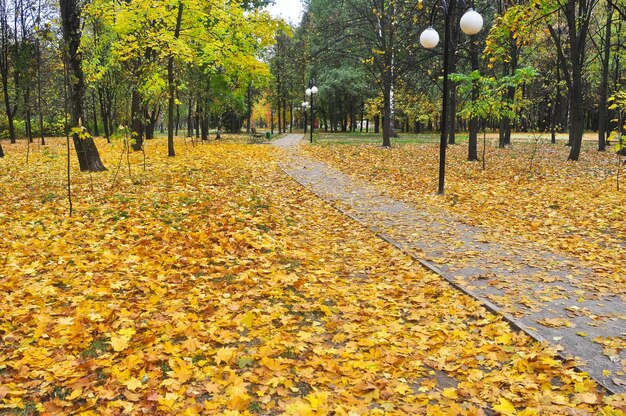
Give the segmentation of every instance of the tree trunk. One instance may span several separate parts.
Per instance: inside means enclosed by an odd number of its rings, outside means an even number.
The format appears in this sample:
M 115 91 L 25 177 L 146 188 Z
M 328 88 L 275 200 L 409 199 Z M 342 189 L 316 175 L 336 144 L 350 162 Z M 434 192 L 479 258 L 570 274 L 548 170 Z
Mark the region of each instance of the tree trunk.
M 360 117 L 360 133 L 364 132 L 363 131 L 363 127 L 364 113 L 364 104 L 365 103 L 361 102 Z
M 41 145 L 45 145 L 45 138 L 43 117 L 42 102 L 42 90 L 41 86 L 42 82 L 41 77 L 41 50 L 39 38 L 36 38 L 36 46 L 37 68 L 37 107 L 38 116 L 39 120 L 40 140 Z M 39 10 L 40 8 L 40 1 L 39 3 Z
M 92 88 L 91 92 L 91 96 L 92 112 L 94 127 L 94 136 L 98 137 L 99 135 L 99 131 L 97 118 L 96 103 L 96 99 L 94 90 Z
M 9 93 L 9 78 L 11 61 L 10 56 L 10 45 L 9 41 L 10 31 L 8 24 L 8 20 L 9 13 L 6 8 L 6 4 L 3 0 L 2 4 L 2 8 L 0 11 L 0 31 L 1 29 L 0 40 L 2 43 L 0 46 L 0 75 L 2 82 L 5 111 L 7 117 L 9 132 L 10 143 L 14 144 L 16 141 L 14 118 L 17 111 L 17 104 L 12 104 Z M 19 73 L 16 71 L 15 73 L 17 78 Z
M 451 81 L 449 104 L 449 111 L 450 113 L 448 119 L 448 144 L 452 145 L 456 144 L 456 127 L 457 129 L 456 120 L 457 107 L 456 102 L 456 83 Z
M 613 9 L 611 2 L 607 2 L 606 6 L 607 10 L 606 11 L 607 15 L 606 20 L 605 35 L 603 41 L 602 73 L 600 89 L 600 97 L 598 119 L 598 151 L 606 151 L 606 141 L 608 121 L 608 84 L 610 60 L 611 40 L 611 32 Z
M 109 138 L 110 134 L 109 129 L 109 124 L 108 119 L 106 115 L 106 111 L 104 101 L 103 92 L 101 87 L 97 87 L 99 106 L 100 110 L 100 114 L 103 126 L 104 134 L 105 138 Z
M 377 134 L 379 133 L 380 119 L 380 115 L 376 115 L 375 117 L 374 115 L 374 133 Z
M 200 104 L 200 98 L 199 96 L 196 102 L 195 122 L 194 126 L 195 128 L 196 139 L 200 139 L 200 121 L 201 115 L 203 111 L 202 107 Z M 208 140 L 208 135 L 207 138 Z
M 193 117 L 193 98 L 190 94 L 189 99 L 188 105 L 187 126 L 187 136 L 192 138 L 194 129 L 193 122 L 194 118 Z
M 175 95 L 174 72 L 174 58 L 171 54 L 168 58 L 168 91 L 169 95 L 168 106 L 168 157 L 175 157 L 174 140 L 174 117 Z M 183 9 L 183 3 L 179 0 L 174 38 L 175 40 L 179 38 Z
M 282 130 L 281 131 L 282 123 L 282 101 L 279 97 L 277 102 L 278 108 L 277 107 L 278 123 L 277 122 L 278 129 L 278 134 L 281 134 Z M 279 86 L 279 90 L 280 92 L 280 88 Z
M 29 143 L 33 143 L 33 139 L 32 126 L 31 120 L 32 116 L 30 102 L 30 85 L 26 85 L 24 94 L 25 122 L 25 131 L 27 139 Z
M 469 130 L 468 153 L 468 161 L 477 161 L 478 159 L 477 147 L 478 139 L 477 139 L 479 128 L 479 118 L 475 116 L 469 120 Z M 476 35 L 472 35 L 470 41 L 470 58 L 473 71 L 479 71 L 478 40 Z M 475 101 L 479 99 L 479 86 L 476 82 L 472 88 L 472 100 Z
M 585 19 L 578 16 L 577 9 L 577 5 L 575 0 L 568 0 L 565 10 L 565 15 L 568 21 L 569 37 L 569 42 L 571 59 L 570 118 L 570 125 L 569 140 L 572 147 L 567 160 L 577 161 L 581 151 L 584 123 L 583 83 L 582 76 L 584 60 L 584 44 L 587 33 L 587 28 L 585 24 Z
M 200 122 L 201 138 L 204 142 L 209 140 L 209 127 L 208 116 L 204 113 L 201 117 Z M 219 130 L 216 138 L 219 139 Z
M 82 69 L 82 55 L 80 51 L 81 28 L 80 13 L 81 9 L 76 0 L 60 0 L 60 7 L 64 44 L 65 42 L 66 59 L 70 75 L 69 90 L 69 101 L 72 127 L 82 127 L 84 118 L 83 109 L 83 101 L 85 90 L 84 77 Z M 85 139 L 80 139 L 77 134 L 73 134 L 73 140 L 81 171 L 102 171 L 106 170 L 102 162 L 94 140 L 91 136 Z
M 179 132 L 180 122 L 180 104 L 176 104 L 176 109 L 175 128 L 175 136 L 177 137 Z
M 383 115 L 383 140 L 382 147 L 391 147 L 391 143 L 390 138 L 392 134 L 391 127 L 391 86 L 390 80 L 386 80 L 388 81 L 383 81 L 385 84 L 383 95 L 384 102 Z
M 156 124 L 160 114 L 160 107 L 155 110 L 149 111 L 145 107 L 144 111 L 144 118 L 146 122 L 145 127 L 145 136 L 146 140 L 150 140 L 154 139 L 154 133 L 156 126 Z
M 132 92 L 131 103 L 131 135 L 132 147 L 136 152 L 142 149 L 144 137 L 144 118 L 141 106 L 141 97 L 139 93 L 135 88 Z
M 584 127 L 584 103 L 583 105 L 582 69 L 580 65 L 575 63 L 573 59 L 572 64 L 572 83 L 570 105 L 571 113 L 569 139 L 572 146 L 567 160 L 578 161 L 582 144 L 582 140 Z
M 250 134 L 251 125 L 252 109 L 252 82 L 250 82 L 248 86 L 247 93 L 247 119 L 246 134 Z

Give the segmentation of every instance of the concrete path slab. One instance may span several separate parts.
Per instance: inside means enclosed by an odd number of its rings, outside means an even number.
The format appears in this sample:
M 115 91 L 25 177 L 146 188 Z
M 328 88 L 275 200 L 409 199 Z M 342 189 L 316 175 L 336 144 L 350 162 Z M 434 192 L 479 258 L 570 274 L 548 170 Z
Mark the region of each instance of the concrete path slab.
M 605 296 L 592 289 L 598 278 L 592 269 L 582 269 L 575 259 L 556 253 L 538 244 L 521 239 L 503 241 L 488 230 L 464 224 L 453 214 L 436 207 L 410 205 L 387 196 L 371 184 L 352 177 L 324 163 L 305 156 L 298 149 L 302 135 L 288 135 L 272 143 L 288 150 L 282 168 L 300 184 L 396 246 L 414 257 L 449 281 L 456 287 L 479 300 L 493 311 L 502 315 L 514 326 L 540 341 L 554 343 L 564 356 L 576 356 L 581 363 L 580 367 L 612 393 L 626 393 L 626 387 L 623 383 L 626 378 L 626 301 L 621 295 Z

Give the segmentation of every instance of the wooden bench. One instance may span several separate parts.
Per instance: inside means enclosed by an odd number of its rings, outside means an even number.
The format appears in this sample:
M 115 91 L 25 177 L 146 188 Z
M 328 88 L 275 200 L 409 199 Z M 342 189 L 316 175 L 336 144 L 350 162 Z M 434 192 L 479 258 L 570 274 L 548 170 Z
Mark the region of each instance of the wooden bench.
M 256 127 L 252 127 L 250 131 L 250 142 L 253 143 L 259 143 L 263 141 L 264 135 L 265 134 L 257 132 Z

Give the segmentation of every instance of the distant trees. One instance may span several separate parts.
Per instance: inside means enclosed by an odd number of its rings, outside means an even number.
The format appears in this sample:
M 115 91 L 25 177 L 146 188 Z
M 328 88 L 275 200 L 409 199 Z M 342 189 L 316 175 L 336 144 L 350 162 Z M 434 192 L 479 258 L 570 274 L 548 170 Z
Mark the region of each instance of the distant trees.
M 626 7 L 620 0 L 500 0 L 475 4 L 486 23 L 484 31 L 469 39 L 452 35 L 455 52 L 453 71 L 462 74 L 478 71 L 484 76 L 512 77 L 521 67 L 535 67 L 540 75 L 504 90 L 503 100 L 512 106 L 521 99 L 527 104 L 516 117 L 510 118 L 505 114 L 498 122 L 501 147 L 511 145 L 511 131 L 531 129 L 550 132 L 554 142 L 558 131 L 569 131 L 570 160 L 579 159 L 583 130 L 598 130 L 598 150 L 606 149 L 606 131 L 615 127 L 614 112 L 608 108 L 607 100 L 623 83 L 623 71 Z M 301 55 L 308 58 L 304 66 L 308 78 L 315 76 L 318 80 L 324 120 L 330 127 L 341 124 L 332 118 L 336 107 L 346 100 L 344 96 L 351 90 L 351 84 L 338 81 L 344 76 L 361 71 L 365 84 L 377 89 L 354 90 L 360 95 L 376 125 L 376 117 L 382 119 L 382 145 L 388 145 L 395 125 L 407 130 L 407 116 L 414 125 L 418 115 L 425 113 L 406 106 L 406 98 L 400 106 L 396 102 L 399 89 L 404 96 L 425 97 L 440 101 L 441 52 L 437 47 L 432 53 L 420 47 L 415 36 L 427 25 L 428 12 L 439 4 L 432 1 L 404 2 L 389 0 L 347 0 L 339 3 L 326 0 L 311 0 L 307 6 L 301 26 L 294 30 L 296 40 L 302 47 Z M 453 103 L 452 116 L 446 123 L 456 123 L 470 132 L 469 160 L 477 159 L 476 136 L 478 120 L 459 118 L 456 108 L 463 108 L 467 100 L 477 99 L 476 92 L 466 91 L 459 97 L 454 84 L 449 93 Z M 428 124 L 437 129 L 439 104 L 435 103 L 434 112 L 430 112 Z M 420 105 L 421 100 L 413 99 L 413 105 Z M 454 137 L 449 137 L 449 142 L 454 143 Z M 436 19 L 435 26 L 443 24 Z
M 238 131 L 252 102 L 246 104 L 248 86 L 254 84 L 257 90 L 266 86 L 270 71 L 262 59 L 274 42 L 274 34 L 282 24 L 260 8 L 269 4 L 268 0 L 232 2 L 221 0 L 181 0 L 176 2 L 132 0 L 125 1 L 95 0 L 87 3 L 65 0 L 51 9 L 44 0 L 0 0 L 0 80 L 2 84 L 3 113 L 0 117 L 0 139 L 6 137 L 13 143 L 22 136 L 32 140 L 36 132 L 45 144 L 45 134 L 60 135 L 65 131 L 64 85 L 67 85 L 70 117 L 68 129 L 80 128 L 110 138 L 119 125 L 129 126 L 132 133 L 132 145 L 137 150 L 159 130 L 168 129 L 169 154 L 174 155 L 173 138 L 185 125 L 188 134 L 199 134 L 208 139 L 208 129 L 214 127 Z M 75 142 L 82 169 L 97 170 L 97 150 L 92 139 Z M 250 97 L 255 100 L 261 95 L 257 93 Z M 82 160 L 82 155 L 88 155 L 88 161 Z

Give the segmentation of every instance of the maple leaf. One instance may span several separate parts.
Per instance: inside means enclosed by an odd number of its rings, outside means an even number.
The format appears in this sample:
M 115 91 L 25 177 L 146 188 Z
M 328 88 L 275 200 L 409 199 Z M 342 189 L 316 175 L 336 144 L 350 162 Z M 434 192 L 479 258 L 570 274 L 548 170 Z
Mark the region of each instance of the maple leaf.
M 278 360 L 266 356 L 261 359 L 261 362 L 264 366 L 273 371 L 276 372 L 282 371 L 284 369 L 284 365 Z
M 135 330 L 131 328 L 127 328 L 119 331 L 119 333 L 111 336 L 110 343 L 115 352 L 119 352 L 125 350 L 128 346 L 128 344 L 135 332 Z
M 216 351 L 214 359 L 215 359 L 216 364 L 225 363 L 229 363 L 234 358 L 235 354 L 237 351 L 237 349 L 228 347 L 224 347 L 217 350 Z
M 500 397 L 497 405 L 492 406 L 493 410 L 499 412 L 503 415 L 508 416 L 513 415 L 517 415 L 517 412 L 513 404 L 504 398 Z
M 139 388 L 143 385 L 141 381 L 133 377 L 122 383 L 131 391 L 134 391 Z

